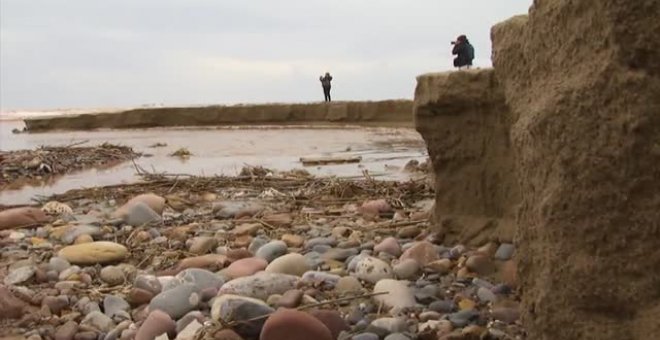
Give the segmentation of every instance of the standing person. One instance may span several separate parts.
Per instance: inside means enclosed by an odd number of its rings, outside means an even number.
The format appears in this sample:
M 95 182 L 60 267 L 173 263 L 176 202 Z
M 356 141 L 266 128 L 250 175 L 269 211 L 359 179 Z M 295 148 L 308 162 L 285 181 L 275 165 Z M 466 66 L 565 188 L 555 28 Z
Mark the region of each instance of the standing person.
M 454 46 L 451 54 L 458 56 L 454 60 L 454 66 L 460 69 L 464 67 L 468 68 L 468 69 L 472 66 L 472 62 L 474 58 L 474 48 L 469 41 L 465 35 L 460 35 L 455 42 L 451 42 Z
M 332 76 L 328 73 L 330 72 L 326 72 L 325 75 L 320 77 L 320 80 L 323 88 L 325 100 L 326 102 L 330 102 L 331 100 L 330 92 L 331 86 Z

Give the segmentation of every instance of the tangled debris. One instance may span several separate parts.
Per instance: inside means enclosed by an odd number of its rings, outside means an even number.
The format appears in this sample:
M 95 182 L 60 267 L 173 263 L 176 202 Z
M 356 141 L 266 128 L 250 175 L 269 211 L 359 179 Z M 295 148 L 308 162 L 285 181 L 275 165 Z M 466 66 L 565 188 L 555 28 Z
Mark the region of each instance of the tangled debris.
M 188 158 L 193 155 L 192 154 L 187 148 L 184 148 L 182 147 L 170 154 L 170 156 L 175 157 L 184 158 Z
M 34 179 L 42 179 L 50 176 L 67 173 L 92 167 L 108 165 L 133 159 L 140 156 L 129 147 L 107 143 L 90 147 L 79 147 L 82 142 L 66 146 L 43 146 L 34 150 L 23 150 L 4 152 L 0 150 L 0 191 L 4 189 L 12 182 Z

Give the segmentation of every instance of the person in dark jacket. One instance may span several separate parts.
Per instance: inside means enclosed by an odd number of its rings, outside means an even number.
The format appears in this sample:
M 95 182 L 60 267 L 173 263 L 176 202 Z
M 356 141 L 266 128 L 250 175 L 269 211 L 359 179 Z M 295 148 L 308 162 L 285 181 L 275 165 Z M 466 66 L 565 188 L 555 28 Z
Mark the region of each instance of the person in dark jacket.
M 328 73 L 330 72 L 326 72 L 325 75 L 320 77 L 320 79 L 323 89 L 325 99 L 326 103 L 331 101 L 330 91 L 331 87 L 332 76 Z
M 452 54 L 457 56 L 454 60 L 454 66 L 460 69 L 464 67 L 468 68 L 468 69 L 472 66 L 472 62 L 474 58 L 474 47 L 470 43 L 465 35 L 460 35 L 456 41 L 451 43 L 454 45 L 452 52 Z

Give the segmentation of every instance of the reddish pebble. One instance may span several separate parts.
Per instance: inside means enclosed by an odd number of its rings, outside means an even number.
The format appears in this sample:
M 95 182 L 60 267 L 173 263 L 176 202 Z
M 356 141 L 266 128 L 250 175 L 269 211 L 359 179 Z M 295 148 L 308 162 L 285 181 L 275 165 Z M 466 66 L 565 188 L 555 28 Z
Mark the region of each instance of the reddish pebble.
M 267 267 L 268 263 L 266 260 L 259 258 L 253 257 L 241 259 L 234 262 L 222 272 L 232 278 L 238 278 L 252 275 L 258 272 L 263 270 Z
M 331 332 L 334 339 L 338 338 L 339 334 L 343 331 L 349 331 L 350 328 L 346 322 L 337 311 L 331 310 L 314 310 L 309 313 L 323 323 Z
M 320 321 L 311 315 L 300 311 L 288 309 L 279 309 L 268 318 L 264 325 L 260 336 L 260 340 L 333 340 L 333 336 L 329 329 Z
M 425 241 L 416 243 L 408 249 L 401 255 L 400 260 L 402 261 L 409 258 L 415 260 L 423 267 L 434 261 L 439 260 L 439 255 L 437 250 L 435 246 L 429 242 Z
M 223 329 L 215 333 L 213 339 L 218 340 L 243 340 L 243 338 L 232 330 L 227 329 Z
M 151 312 L 139 329 L 136 335 L 135 340 L 152 340 L 157 337 L 164 333 L 171 334 L 175 333 L 176 329 L 176 325 L 169 315 L 159 310 L 154 310 L 156 311 Z
M 154 294 L 144 289 L 136 288 L 132 288 L 128 295 L 127 300 L 130 304 L 134 306 L 138 306 L 149 303 L 154 296 Z

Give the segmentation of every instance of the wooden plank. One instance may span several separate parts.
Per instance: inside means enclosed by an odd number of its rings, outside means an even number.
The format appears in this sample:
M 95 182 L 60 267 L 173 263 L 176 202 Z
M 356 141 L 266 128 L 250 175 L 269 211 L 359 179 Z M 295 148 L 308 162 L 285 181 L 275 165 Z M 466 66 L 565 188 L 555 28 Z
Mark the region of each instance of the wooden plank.
M 300 160 L 301 163 L 306 166 L 321 165 L 338 164 L 357 163 L 361 162 L 362 158 L 361 156 L 319 156 L 317 157 L 301 157 Z

